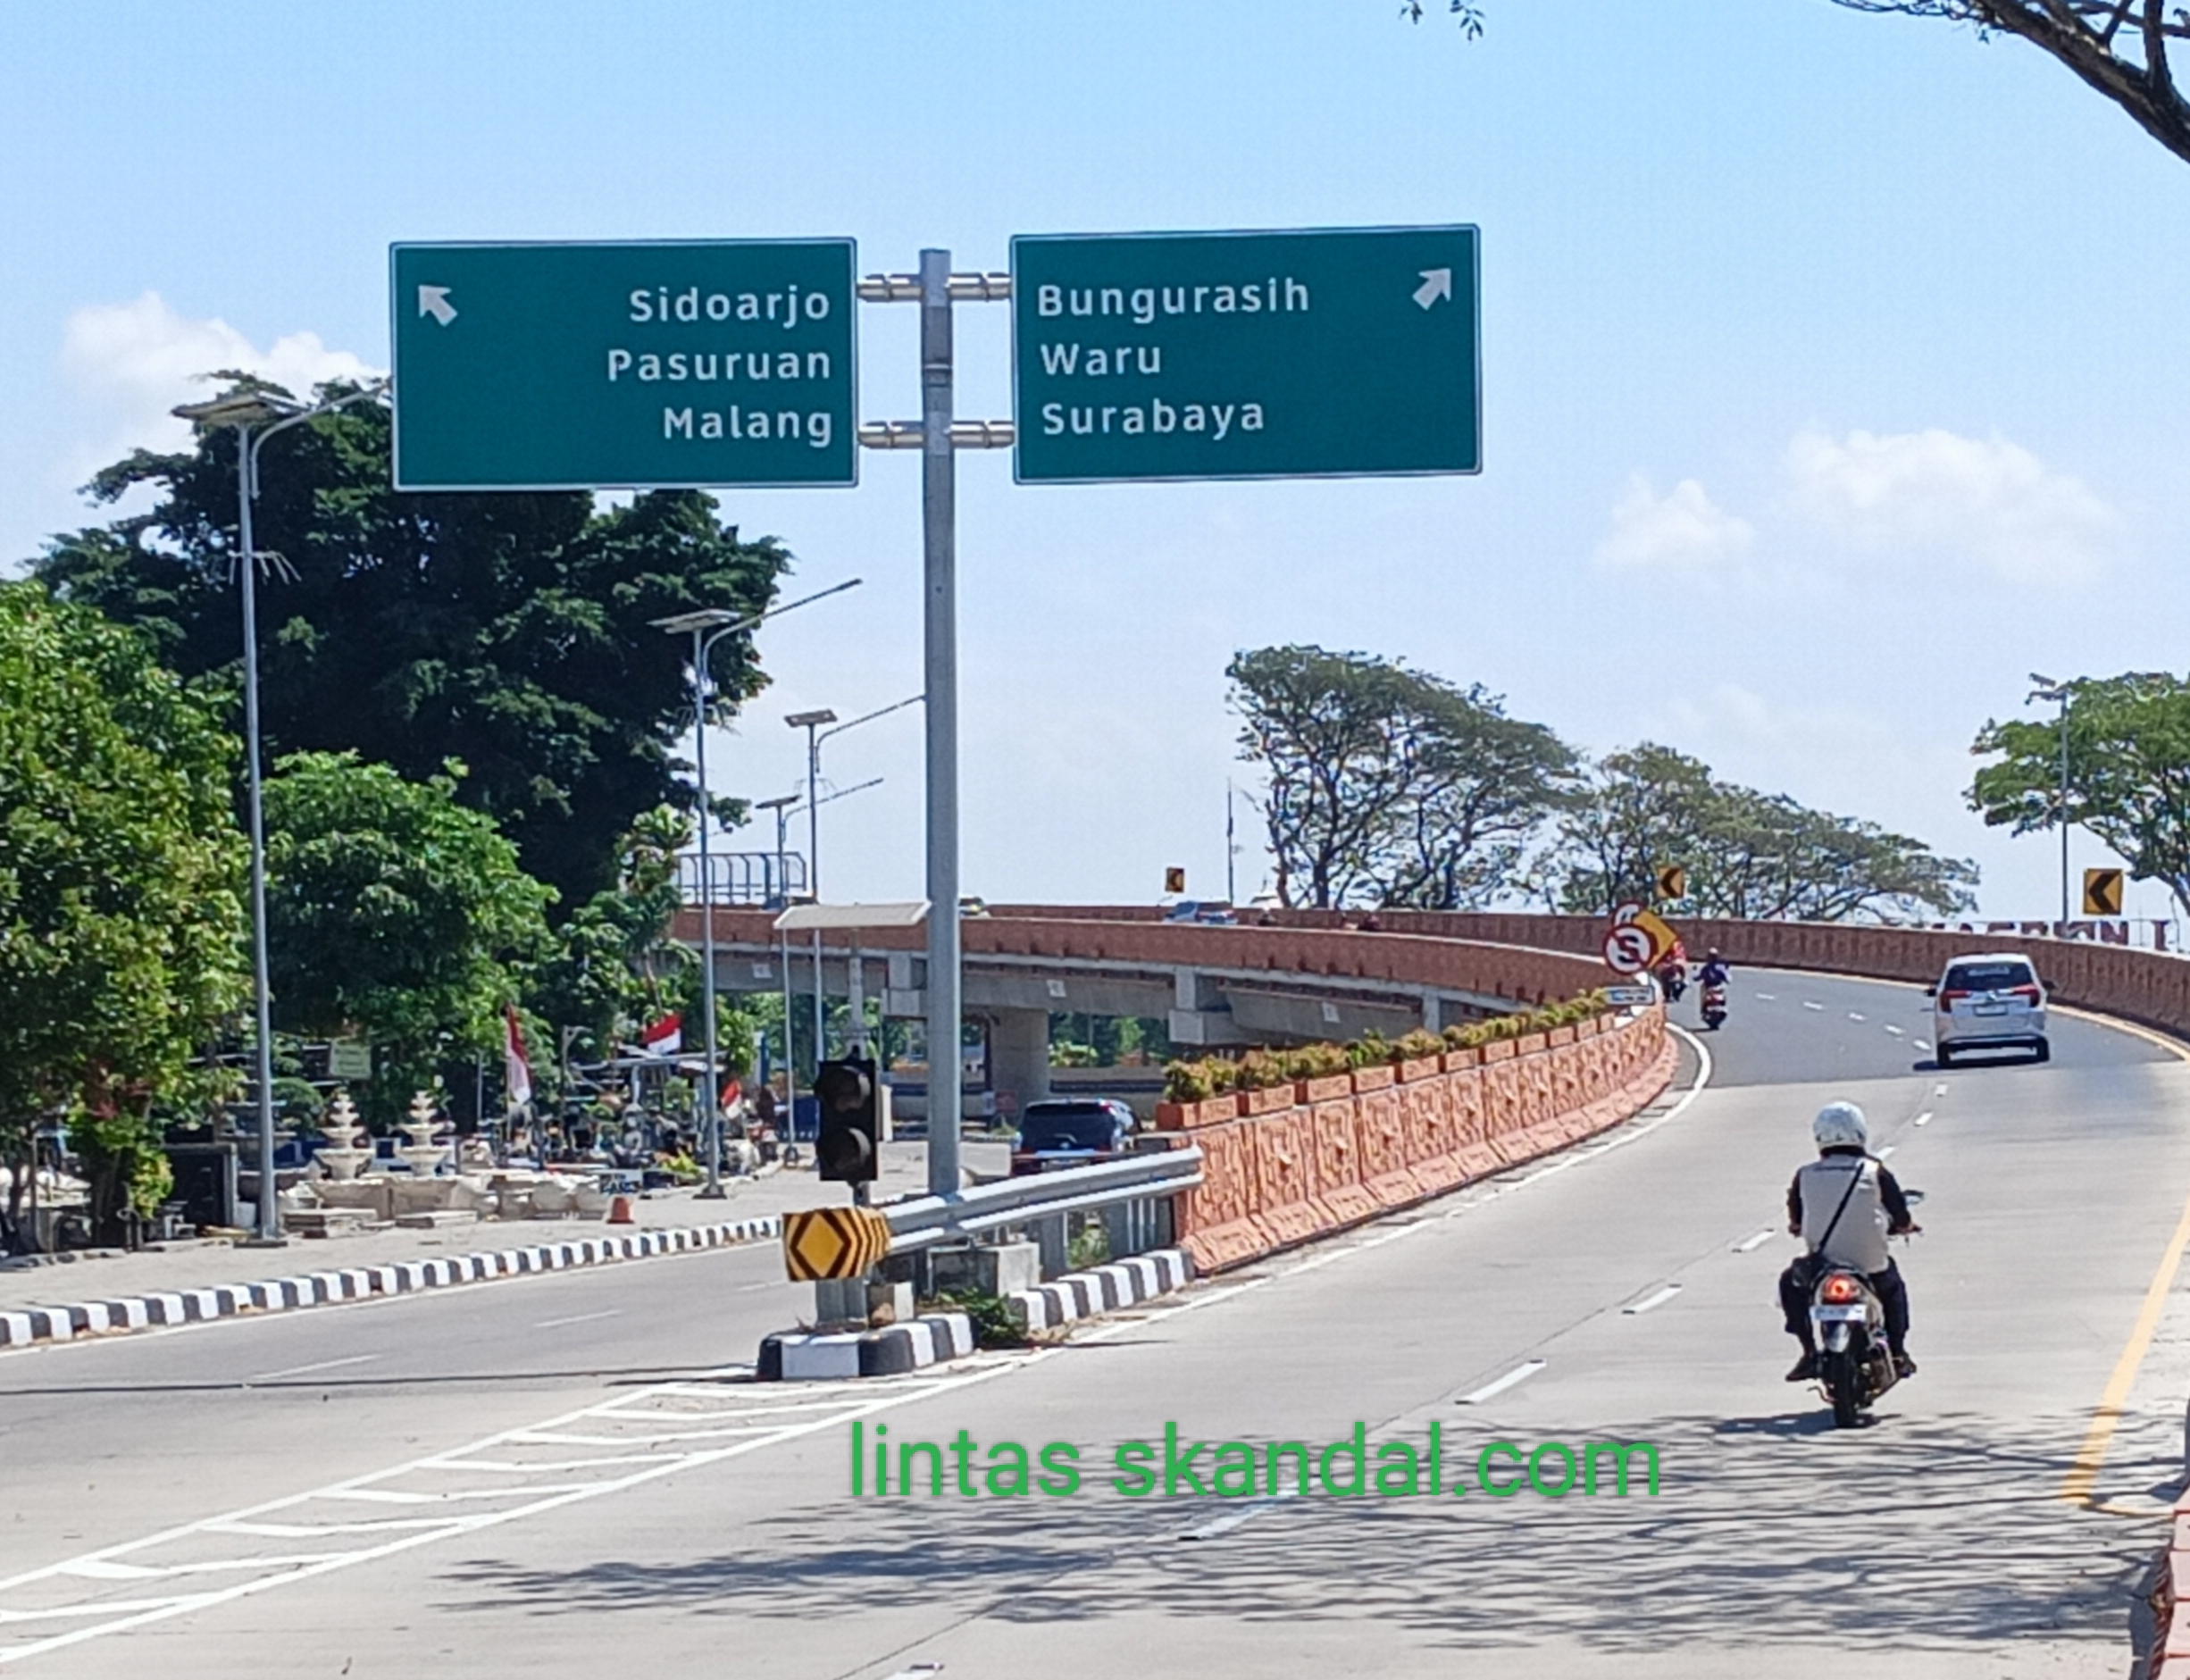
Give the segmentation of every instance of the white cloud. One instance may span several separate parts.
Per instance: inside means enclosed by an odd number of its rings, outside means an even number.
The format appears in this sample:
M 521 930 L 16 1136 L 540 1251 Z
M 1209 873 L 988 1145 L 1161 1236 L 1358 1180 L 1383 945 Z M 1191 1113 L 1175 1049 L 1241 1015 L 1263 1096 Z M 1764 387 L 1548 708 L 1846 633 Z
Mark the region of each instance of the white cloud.
M 187 319 L 153 290 L 127 304 L 86 305 L 71 313 L 65 324 L 60 360 L 63 371 L 88 405 L 88 433 L 71 448 L 67 466 L 71 484 L 134 447 L 176 448 L 188 441 L 188 427 L 168 413 L 173 405 L 211 394 L 202 376 L 219 369 L 246 370 L 302 395 L 324 380 L 372 378 L 379 372 L 348 351 L 329 348 L 315 333 L 301 331 L 281 338 L 263 352 L 222 319 Z
M 1935 428 L 1920 432 L 1880 436 L 1856 430 L 1839 440 L 1813 430 L 1795 437 L 1785 457 L 1796 510 L 1827 528 L 1867 546 L 1957 555 L 2009 580 L 2071 581 L 2087 577 L 2102 568 L 2119 543 L 2120 520 L 2115 510 L 2076 477 L 2051 470 L 2028 450 L 2002 439 L 1981 440 Z
M 1695 479 L 1684 479 L 1660 498 L 1647 477 L 1636 472 L 1613 508 L 1611 528 L 1596 549 L 1599 559 L 1613 564 L 1637 566 L 1699 564 L 1741 551 L 1755 534 L 1750 523 L 1717 507 Z

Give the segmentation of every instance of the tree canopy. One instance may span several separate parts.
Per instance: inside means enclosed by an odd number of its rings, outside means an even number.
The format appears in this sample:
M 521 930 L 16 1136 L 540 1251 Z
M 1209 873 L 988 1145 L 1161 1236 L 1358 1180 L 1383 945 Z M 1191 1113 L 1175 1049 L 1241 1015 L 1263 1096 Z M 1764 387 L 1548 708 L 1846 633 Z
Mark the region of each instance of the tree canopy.
M 2127 863 L 2134 879 L 2162 881 L 2186 912 L 2190 912 L 2190 683 L 2168 673 L 2126 673 L 2111 678 L 2078 680 L 2067 685 L 2068 770 L 2065 803 L 2061 798 L 2061 725 L 2059 719 L 1987 721 L 1971 750 L 2000 760 L 1978 769 L 1968 794 L 1970 805 L 1990 826 L 2009 826 L 2018 835 L 2052 826 L 2064 809 L 2069 821 L 2086 827 Z
M 1646 742 L 1601 761 L 1585 796 L 1573 805 L 1560 823 L 1558 844 L 1546 861 L 1546 884 L 1558 907 L 1575 914 L 1606 911 L 1624 899 L 1651 899 L 1658 869 L 1676 864 L 1687 872 L 1688 895 L 1671 907 L 1687 915 L 1760 919 L 1838 920 L 1858 915 L 1953 914 L 1973 907 L 1977 869 L 1968 861 L 1940 857 L 1921 842 L 1869 823 L 1803 807 L 1795 800 L 1714 778 L 1707 764 L 1666 747 Z
M 769 605 L 790 556 L 772 539 L 747 539 L 718 522 L 713 498 L 697 492 L 657 492 L 603 512 L 586 493 L 398 494 L 390 489 L 389 414 L 360 403 L 271 439 L 262 459 L 255 535 L 262 553 L 276 556 L 259 600 L 263 730 L 270 752 L 351 751 L 422 782 L 453 758 L 469 766 L 457 797 L 494 816 L 517 844 L 527 871 L 556 888 L 570 908 L 615 882 L 619 840 L 644 811 L 690 802 L 672 753 L 692 715 L 687 640 L 662 633 L 650 621 L 704 606 L 757 614 Z M 236 435 L 221 429 L 179 454 L 136 453 L 97 475 L 89 493 L 109 504 L 139 485 L 157 494 L 153 511 L 55 539 L 32 570 L 58 594 L 146 632 L 165 662 L 186 676 L 236 685 L 242 655 L 232 567 L 238 544 Z M 747 638 L 726 637 L 711 656 L 717 706 L 725 715 L 765 685 Z
M 14 1169 L 8 1222 L 13 1223 L 33 1127 L 40 1116 L 68 1110 L 94 1177 L 94 1218 L 106 1227 L 123 1204 L 157 1199 L 161 1172 L 149 1105 L 207 1082 L 191 1068 L 245 997 L 240 890 L 247 853 L 231 815 L 235 742 L 222 731 L 215 710 L 155 664 L 142 639 L 26 583 L 0 586 L 0 1152 Z
M 1233 707 L 1243 719 L 1240 755 L 1266 773 L 1264 809 L 1282 902 L 1326 907 L 1362 902 L 1456 909 L 1486 903 L 1505 889 L 1529 840 L 1561 801 L 1578 768 L 1576 756 L 1546 727 L 1507 717 L 1500 698 L 1373 656 L 1297 645 L 1240 652 L 1227 666 Z
M 520 968 L 543 955 L 549 940 L 544 912 L 552 890 L 521 871 L 515 848 L 487 815 L 457 804 L 458 778 L 449 773 L 417 782 L 350 754 L 306 753 L 282 758 L 266 785 L 269 941 L 277 1029 L 317 1037 L 362 1028 L 387 1070 L 373 1086 L 376 1110 L 387 1110 L 451 1057 L 499 1050 L 503 1009 L 517 994 Z

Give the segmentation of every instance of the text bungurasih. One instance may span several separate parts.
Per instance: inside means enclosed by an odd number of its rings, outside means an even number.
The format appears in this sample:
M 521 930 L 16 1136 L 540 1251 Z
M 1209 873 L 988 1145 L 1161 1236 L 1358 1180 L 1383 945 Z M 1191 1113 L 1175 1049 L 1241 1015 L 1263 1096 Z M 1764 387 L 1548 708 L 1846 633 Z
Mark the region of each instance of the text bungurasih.
M 1174 1496 L 1267 1497 L 1322 1493 L 1341 1497 L 1450 1497 L 1478 1493 L 1498 1500 L 1529 1492 L 1546 1498 L 1659 1492 L 1659 1451 L 1650 1442 L 1546 1441 L 1530 1448 L 1502 1439 L 1449 1457 L 1441 1423 L 1430 1424 L 1425 1441 L 1388 1440 L 1371 1445 L 1365 1423 L 1330 1443 L 1186 1440 L 1175 1423 L 1166 1423 L 1161 1438 L 1121 1441 L 1105 1467 L 1074 1443 L 1054 1440 L 1033 1449 L 1008 1439 L 982 1445 L 963 1428 L 949 1442 L 891 1440 L 888 1425 L 854 1422 L 850 1430 L 850 1491 L 855 1496 L 1067 1497 L 1105 1487 L 1124 1497 Z
M 1163 373 L 1161 343 L 1044 339 L 1036 347 L 1045 375 L 1097 381 L 1103 394 L 1123 388 L 1125 394 L 1108 403 L 1091 392 L 1090 403 L 1044 402 L 1039 423 L 1045 436 L 1196 432 L 1220 442 L 1235 432 L 1258 432 L 1266 425 L 1264 405 L 1259 402 L 1167 401 L 1132 394 L 1132 380 Z M 1310 288 L 1291 276 L 1227 283 L 1086 287 L 1039 286 L 1034 296 L 1038 321 L 1114 320 L 1119 327 L 1158 328 L 1166 317 L 1305 313 L 1311 307 Z

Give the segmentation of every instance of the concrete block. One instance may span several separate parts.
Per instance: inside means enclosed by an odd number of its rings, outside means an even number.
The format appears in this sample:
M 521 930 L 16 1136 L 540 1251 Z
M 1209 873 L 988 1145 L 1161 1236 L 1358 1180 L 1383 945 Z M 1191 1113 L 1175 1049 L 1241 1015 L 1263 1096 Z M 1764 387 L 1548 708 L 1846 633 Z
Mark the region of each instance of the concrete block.
M 785 1380 L 822 1380 L 848 1378 L 861 1375 L 861 1336 L 857 1333 L 788 1336 L 780 1339 L 782 1376 Z
M 1040 1248 L 1036 1243 L 1021 1241 L 975 1247 L 945 1247 L 930 1252 L 933 1291 L 973 1291 L 1002 1298 L 1038 1286 L 1041 1280 Z
M 936 1358 L 944 1359 L 965 1357 L 976 1351 L 976 1339 L 970 1316 L 960 1311 L 928 1315 L 920 1321 L 931 1326 L 936 1340 Z
M 932 1334 L 923 1321 L 871 1333 L 859 1339 L 858 1375 L 879 1376 L 903 1375 L 934 1363 L 935 1354 Z
M 0 1346 L 21 1347 L 33 1341 L 31 1316 L 26 1312 L 0 1312 Z
M 163 1293 L 146 1297 L 146 1303 L 153 1324 L 164 1326 L 179 1325 L 186 1322 L 187 1315 L 183 1299 L 180 1294 Z

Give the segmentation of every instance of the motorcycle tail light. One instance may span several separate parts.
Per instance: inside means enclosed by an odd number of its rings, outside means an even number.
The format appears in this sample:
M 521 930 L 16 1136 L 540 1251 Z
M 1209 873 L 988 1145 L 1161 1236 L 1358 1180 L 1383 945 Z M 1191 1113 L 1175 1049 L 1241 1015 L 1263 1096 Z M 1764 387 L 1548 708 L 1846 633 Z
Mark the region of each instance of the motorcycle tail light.
M 1826 1278 L 1822 1291 L 1822 1299 L 1828 1304 L 1844 1305 L 1854 1302 L 1860 1295 L 1859 1286 L 1852 1277 L 1844 1274 L 1837 1274 Z

